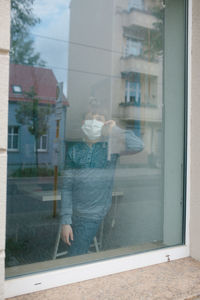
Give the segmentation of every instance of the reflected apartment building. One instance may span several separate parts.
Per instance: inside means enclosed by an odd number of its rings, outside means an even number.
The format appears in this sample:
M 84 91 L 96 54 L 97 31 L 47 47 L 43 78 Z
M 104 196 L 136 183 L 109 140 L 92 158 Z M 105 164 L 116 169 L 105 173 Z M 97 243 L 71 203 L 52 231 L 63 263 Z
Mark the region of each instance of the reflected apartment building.
M 81 137 L 80 130 L 83 113 L 87 111 L 90 102 L 94 99 L 105 109 L 108 119 L 114 119 L 120 127 L 134 129 L 135 133 L 143 138 L 146 148 L 136 156 L 124 156 L 119 159 L 121 164 L 148 165 L 154 167 L 160 167 L 161 160 L 162 118 L 162 72 L 163 68 L 161 31 L 163 22 L 156 11 L 160 11 L 160 1 L 126 0 L 101 1 L 95 0 L 88 0 L 83 4 L 81 0 L 73 0 L 71 3 L 69 57 L 68 88 L 68 98 L 70 105 L 68 113 L 66 137 L 68 141 L 78 141 Z M 102 14 L 104 17 L 102 23 Z

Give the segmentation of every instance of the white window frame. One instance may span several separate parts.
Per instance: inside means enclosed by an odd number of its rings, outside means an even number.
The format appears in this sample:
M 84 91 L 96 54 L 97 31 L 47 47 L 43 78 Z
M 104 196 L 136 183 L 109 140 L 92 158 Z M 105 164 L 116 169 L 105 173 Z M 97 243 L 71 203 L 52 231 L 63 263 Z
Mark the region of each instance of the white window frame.
M 8 143 L 8 151 L 11 152 L 19 152 L 19 126 L 15 125 L 9 125 L 10 129 L 11 127 L 11 132 L 10 134 L 8 129 L 8 139 L 10 135 L 11 137 L 11 148 L 10 148 Z M 13 143 L 14 136 L 17 136 L 17 148 L 14 148 L 13 145 L 14 141 Z M 18 127 L 16 128 L 18 128 L 18 133 L 14 133 L 14 128 Z
M 190 185 L 191 148 L 190 144 L 191 136 L 191 125 L 188 121 L 187 136 L 188 141 L 187 146 L 187 178 L 186 201 L 186 226 L 185 245 L 166 248 L 164 249 L 151 251 L 144 253 L 105 260 L 72 267 L 43 272 L 26 276 L 5 280 L 5 298 L 7 298 L 29 293 L 39 291 L 73 283 L 96 278 L 121 272 L 148 266 L 168 261 L 168 255 L 171 260 L 181 259 L 190 255 L 190 241 L 189 226 L 190 218 L 189 220 L 190 212 Z M 188 105 L 187 112 L 188 120 L 191 120 L 191 48 L 192 26 L 192 1 L 189 1 L 188 6 Z
M 39 140 L 39 147 L 37 148 L 37 152 L 47 152 L 48 148 L 48 134 L 45 134 L 41 136 Z M 42 149 L 43 140 L 44 136 L 46 139 L 46 145 L 45 150 L 43 147 Z

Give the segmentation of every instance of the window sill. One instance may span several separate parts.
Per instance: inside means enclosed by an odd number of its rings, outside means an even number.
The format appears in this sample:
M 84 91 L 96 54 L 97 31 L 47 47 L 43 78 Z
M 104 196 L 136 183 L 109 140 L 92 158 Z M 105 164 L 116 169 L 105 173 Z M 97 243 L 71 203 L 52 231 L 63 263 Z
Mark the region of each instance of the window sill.
M 147 266 L 167 262 L 167 266 L 169 266 L 168 257 L 170 257 L 170 261 L 176 260 L 182 258 L 189 257 L 189 248 L 186 246 L 178 246 L 176 247 L 171 247 L 133 255 L 129 255 L 122 257 L 89 263 L 73 266 L 66 268 L 62 259 L 56 261 L 57 267 L 54 271 L 49 261 L 47 262 L 48 266 L 48 271 L 44 272 L 39 272 L 30 276 L 21 276 L 14 278 L 5 281 L 6 297 L 7 298 L 52 288 L 73 283 L 76 283 L 87 280 L 123 272 L 125 271 L 138 272 L 136 269 Z M 144 287 L 144 281 L 142 281 L 142 287 Z M 60 269 L 57 269 L 60 262 Z M 153 266 L 149 268 L 154 268 L 157 266 Z M 115 276 L 120 276 L 120 274 L 116 274 Z M 158 269 L 159 277 L 160 273 Z M 152 276 L 148 277 L 152 279 Z M 96 280 L 102 280 L 100 278 Z
M 12 152 L 19 153 L 19 149 L 8 149 L 8 152 Z
M 133 294 L 135 299 L 165 299 L 167 294 L 170 299 L 200 299 L 195 297 L 195 296 L 199 295 L 200 290 L 198 285 L 199 277 L 199 262 L 191 258 L 183 258 L 185 259 L 178 260 L 168 263 L 168 262 L 138 270 L 132 270 L 127 272 L 91 280 L 83 282 L 57 288 L 51 290 L 41 291 L 38 298 L 45 299 L 69 299 L 68 295 L 71 295 L 71 299 L 76 299 L 78 297 L 85 297 L 84 291 L 87 290 L 88 300 L 92 294 L 93 299 L 107 299 L 109 296 L 113 299 L 133 299 Z M 30 299 L 37 297 L 32 295 L 27 295 L 25 298 Z M 18 299 L 20 300 L 25 299 L 23 295 Z M 161 274 L 165 274 L 165 276 L 161 276 Z M 184 286 L 181 282 L 185 282 Z M 145 289 L 144 286 L 144 281 L 145 283 Z
M 37 149 L 37 152 L 40 153 L 47 153 L 48 151 L 47 150 Z M 36 152 L 36 151 L 35 150 L 35 152 Z

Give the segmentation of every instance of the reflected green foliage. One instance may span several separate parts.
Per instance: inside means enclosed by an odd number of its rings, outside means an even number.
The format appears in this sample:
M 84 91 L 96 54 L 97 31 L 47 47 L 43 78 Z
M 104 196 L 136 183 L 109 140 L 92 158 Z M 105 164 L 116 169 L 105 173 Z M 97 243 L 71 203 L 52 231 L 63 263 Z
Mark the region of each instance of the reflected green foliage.
M 33 167 L 34 168 L 29 167 L 31 168 L 20 168 L 13 172 L 11 176 L 14 177 L 31 177 L 40 176 L 44 177 L 48 176 L 52 176 L 54 175 L 54 171 L 55 170 L 44 167 L 39 167 L 38 169 Z
M 28 100 L 24 102 L 20 102 L 19 107 L 16 111 L 16 118 L 19 123 L 23 125 L 27 125 L 28 127 L 29 132 L 36 137 L 36 139 L 40 138 L 43 134 L 45 134 L 48 128 L 47 121 L 47 116 L 51 113 L 50 109 L 50 105 L 46 105 L 42 106 L 39 102 L 39 97 L 38 99 L 37 94 L 35 91 L 34 87 L 32 87 L 29 92 L 25 92 L 24 94 L 27 99 Z
M 30 29 L 34 27 L 36 24 L 40 23 L 40 19 L 34 16 L 33 10 L 34 0 L 11 0 L 11 44 L 10 59 L 12 63 L 18 64 L 37 65 L 41 66 L 45 66 L 45 62 L 40 58 L 40 53 L 36 52 L 34 48 L 34 40 L 30 36 Z
M 155 53 L 157 54 L 155 55 L 161 55 L 163 54 L 164 40 L 164 9 L 162 8 L 156 7 L 152 10 L 152 14 L 156 17 L 157 20 L 153 25 L 155 29 L 155 31 L 153 35 L 152 34 L 151 45 L 151 51 Z
M 159 56 L 162 56 L 164 47 L 164 9 L 159 7 L 160 6 L 154 6 L 156 7 L 152 8 L 151 13 L 156 19 L 156 23 L 155 21 L 153 24 L 154 29 L 151 31 L 149 31 L 149 36 L 146 37 L 145 45 L 147 50 L 146 49 L 145 54 L 147 54 L 150 60 L 154 60 L 155 59 Z
M 19 103 L 19 107 L 16 110 L 16 119 L 18 123 L 22 125 L 26 125 L 30 134 L 34 136 L 35 140 L 36 154 L 36 166 L 38 166 L 38 154 L 37 152 L 38 142 L 41 136 L 47 133 L 48 127 L 48 118 L 51 113 L 51 110 L 50 105 L 45 105 L 39 104 L 39 97 L 38 99 L 37 94 L 35 91 L 34 87 L 32 87 L 29 92 L 25 92 L 24 94 L 26 98 L 26 101 L 22 102 Z

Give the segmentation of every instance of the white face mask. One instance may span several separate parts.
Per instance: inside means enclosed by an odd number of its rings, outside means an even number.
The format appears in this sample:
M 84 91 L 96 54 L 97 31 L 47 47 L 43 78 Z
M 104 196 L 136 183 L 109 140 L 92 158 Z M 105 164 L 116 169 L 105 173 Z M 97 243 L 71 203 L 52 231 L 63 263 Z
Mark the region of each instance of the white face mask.
M 104 123 L 95 119 L 91 120 L 85 120 L 85 121 L 81 128 L 86 136 L 87 136 L 89 140 L 94 140 L 98 139 L 101 135 L 102 128 L 104 125 Z

